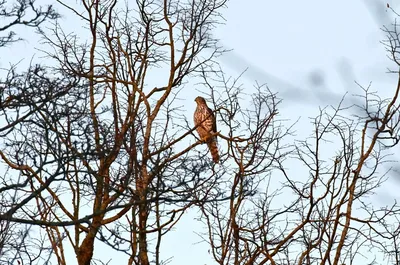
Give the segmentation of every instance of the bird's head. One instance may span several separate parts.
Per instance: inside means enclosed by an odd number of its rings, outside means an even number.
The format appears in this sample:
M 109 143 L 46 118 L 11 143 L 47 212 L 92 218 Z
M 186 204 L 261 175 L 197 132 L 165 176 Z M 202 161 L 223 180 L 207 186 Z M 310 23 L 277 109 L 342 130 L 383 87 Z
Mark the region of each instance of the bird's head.
M 205 105 L 206 103 L 206 102 L 204 98 L 199 96 L 195 98 L 195 102 L 198 104 L 204 103 Z

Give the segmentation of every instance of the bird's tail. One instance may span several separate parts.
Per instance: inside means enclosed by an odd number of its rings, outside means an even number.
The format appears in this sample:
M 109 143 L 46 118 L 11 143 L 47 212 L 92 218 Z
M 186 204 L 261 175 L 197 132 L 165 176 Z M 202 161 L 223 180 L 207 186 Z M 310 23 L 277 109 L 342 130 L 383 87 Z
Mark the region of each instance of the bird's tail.
M 212 158 L 214 162 L 214 163 L 218 163 L 220 159 L 218 150 L 217 143 L 215 140 L 210 140 L 212 141 L 208 141 L 207 144 L 211 154 Z

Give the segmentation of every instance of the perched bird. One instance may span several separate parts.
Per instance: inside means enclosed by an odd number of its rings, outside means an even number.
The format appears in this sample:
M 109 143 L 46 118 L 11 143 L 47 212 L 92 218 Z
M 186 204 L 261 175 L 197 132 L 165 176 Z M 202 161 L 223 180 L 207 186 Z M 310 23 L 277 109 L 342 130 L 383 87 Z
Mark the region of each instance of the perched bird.
M 216 119 L 214 114 L 212 110 L 208 107 L 204 98 L 199 96 L 195 100 L 197 107 L 194 113 L 194 123 L 197 128 L 196 129 L 202 141 L 206 142 L 209 149 L 214 163 L 218 163 L 220 158 L 218 153 L 217 140 L 215 133 L 217 132 Z

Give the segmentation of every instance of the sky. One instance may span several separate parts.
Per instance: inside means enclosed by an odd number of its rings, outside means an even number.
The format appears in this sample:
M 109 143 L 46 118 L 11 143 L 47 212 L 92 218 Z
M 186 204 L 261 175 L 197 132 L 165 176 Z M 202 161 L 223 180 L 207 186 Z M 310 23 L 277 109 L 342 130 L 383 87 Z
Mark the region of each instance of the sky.
M 371 84 L 371 90 L 376 91 L 383 97 L 390 97 L 396 87 L 398 75 L 386 73 L 388 68 L 394 69 L 394 64 L 387 58 L 387 54 L 381 41 L 385 40 L 385 34 L 382 30 L 384 25 L 389 27 L 394 20 L 392 12 L 387 9 L 386 1 L 332 1 L 321 3 L 321 1 L 281 1 L 277 2 L 249 0 L 246 4 L 239 1 L 231 2 L 225 14 L 226 25 L 216 30 L 224 46 L 232 48 L 233 52 L 220 59 L 226 68 L 238 73 L 248 68 L 243 77 L 250 82 L 266 83 L 272 91 L 277 92 L 283 103 L 280 110 L 281 116 L 293 119 L 300 117 L 299 126 L 295 126 L 299 135 L 309 136 L 311 127 L 308 117 L 313 117 L 318 114 L 319 108 L 329 105 L 336 106 L 347 91 L 346 103 L 350 104 L 360 102 L 352 95 L 364 93 L 358 84 L 366 87 Z M 398 191 L 390 189 L 392 182 L 400 184 L 400 178 L 393 176 L 387 183 L 389 191 L 383 188 L 380 200 L 385 204 L 398 197 Z M 396 3 L 389 3 L 396 11 Z
M 214 30 L 224 47 L 234 50 L 218 59 L 226 72 L 235 76 L 246 70 L 242 80 L 250 87 L 256 82 L 265 84 L 283 100 L 280 112 L 281 117 L 288 118 L 294 121 L 300 118 L 296 131 L 299 137 L 311 135 L 311 124 L 308 118 L 317 115 L 319 108 L 330 104 L 337 105 L 344 94 L 348 92 L 348 102 L 352 102 L 352 94 L 363 93 L 356 83 L 366 86 L 371 83 L 372 89 L 378 91 L 383 97 L 391 95 L 395 88 L 397 76 L 387 73 L 387 68 L 394 66 L 386 57 L 385 47 L 380 43 L 386 37 L 381 29 L 383 25 L 389 26 L 394 16 L 386 7 L 386 1 L 374 0 L 352 0 L 320 1 L 316 0 L 298 1 L 273 1 L 248 0 L 244 1 L 230 1 L 223 13 L 226 20 L 224 24 Z M 169 235 L 163 251 L 174 257 L 172 264 L 186 264 L 189 259 L 193 265 L 213 264 L 207 255 L 207 245 L 197 243 L 201 239 L 193 232 L 192 225 L 196 212 L 190 212 L 176 227 L 182 236 Z M 29 63 L 32 54 L 36 54 L 34 59 L 40 60 L 39 43 L 36 36 L 32 34 L 31 29 L 22 29 L 18 31 L 26 40 L 6 48 L 6 53 L 1 54 L 0 67 L 7 67 L 8 62 L 16 62 L 22 59 L 21 66 Z M 374 200 L 379 205 L 391 204 L 394 199 L 400 199 L 398 189 L 392 188 L 400 184 L 396 176 L 391 176 L 386 184 L 382 186 Z M 72 31 L 75 27 L 75 22 L 71 20 L 68 24 Z M 393 2 L 388 2 L 395 10 L 400 5 Z M 63 19 L 68 20 L 67 13 Z

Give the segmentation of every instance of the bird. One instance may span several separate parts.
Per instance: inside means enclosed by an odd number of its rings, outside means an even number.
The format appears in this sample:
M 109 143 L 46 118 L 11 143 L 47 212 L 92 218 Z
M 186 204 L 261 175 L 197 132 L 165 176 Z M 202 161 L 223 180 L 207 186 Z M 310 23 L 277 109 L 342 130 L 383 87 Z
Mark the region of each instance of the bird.
M 217 134 L 217 129 L 216 118 L 212 110 L 208 107 L 204 98 L 199 96 L 195 98 L 195 102 L 197 103 L 197 107 L 194 113 L 194 124 L 202 142 L 206 142 L 212 157 L 214 163 L 218 163 L 220 159 L 218 150 L 216 132 Z

